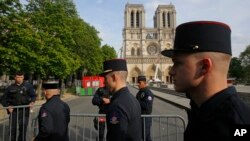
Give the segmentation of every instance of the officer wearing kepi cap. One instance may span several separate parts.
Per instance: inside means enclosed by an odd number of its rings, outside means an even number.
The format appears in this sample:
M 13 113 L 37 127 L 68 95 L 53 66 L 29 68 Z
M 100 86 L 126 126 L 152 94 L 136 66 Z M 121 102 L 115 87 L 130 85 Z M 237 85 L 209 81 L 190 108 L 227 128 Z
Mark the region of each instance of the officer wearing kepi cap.
M 68 105 L 60 99 L 59 94 L 59 82 L 54 80 L 43 81 L 44 95 L 46 99 L 46 103 L 41 106 L 38 117 L 39 127 L 39 132 L 34 141 L 69 141 L 68 132 L 68 125 L 70 121 L 70 109 Z
M 161 51 L 162 55 L 172 58 L 174 64 L 169 73 L 173 78 L 175 90 L 179 92 L 185 92 L 190 96 L 191 102 L 191 109 L 188 113 L 188 124 L 184 134 L 184 141 L 207 140 L 229 140 L 233 139 L 234 133 L 236 128 L 246 125 L 250 125 L 250 110 L 241 100 L 237 94 L 236 90 L 233 86 L 228 87 L 227 82 L 227 76 L 232 53 L 231 52 L 231 29 L 227 24 L 214 21 L 195 21 L 182 24 L 177 27 L 173 49 Z M 239 139 L 245 139 L 243 137 Z
M 127 71 L 127 67 L 126 60 L 122 59 L 111 59 L 113 60 L 108 60 L 103 63 L 104 72 L 101 75 L 105 77 L 105 85 L 109 90 L 112 95 L 111 102 L 109 107 L 106 113 L 107 127 L 107 141 L 141 141 L 141 111 L 139 102 L 136 99 L 129 91 L 126 85 Z
M 136 96 L 136 98 L 139 102 L 141 107 L 141 114 L 146 115 L 150 115 L 152 113 L 153 101 L 154 96 L 150 89 L 147 87 L 146 78 L 147 77 L 140 75 L 142 76 L 138 76 L 138 83 L 139 91 Z M 143 141 L 151 141 L 150 129 L 152 124 L 152 118 L 150 117 L 144 117 L 142 121 L 142 137 Z

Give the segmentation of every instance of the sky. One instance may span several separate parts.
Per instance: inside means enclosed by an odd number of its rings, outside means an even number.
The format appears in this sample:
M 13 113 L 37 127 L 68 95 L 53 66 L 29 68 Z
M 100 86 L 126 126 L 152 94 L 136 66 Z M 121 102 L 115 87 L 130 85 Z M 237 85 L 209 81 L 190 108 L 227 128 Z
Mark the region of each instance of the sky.
M 124 27 L 124 12 L 126 3 L 133 4 L 142 4 L 144 5 L 146 21 L 146 27 L 153 28 L 153 16 L 156 9 L 158 5 L 166 5 L 171 4 L 175 6 L 176 12 L 176 20 L 177 26 L 182 23 L 191 21 L 204 20 L 209 20 L 223 22 L 227 24 L 231 27 L 232 32 L 231 36 L 232 40 L 232 53 L 234 57 L 239 57 L 240 53 L 244 51 L 247 46 L 250 45 L 250 0 L 73 0 L 76 6 L 79 16 L 85 21 L 96 28 L 100 32 L 99 36 L 102 40 L 102 45 L 107 44 L 115 48 L 118 53 L 122 46 L 123 37 L 122 36 L 122 31 Z

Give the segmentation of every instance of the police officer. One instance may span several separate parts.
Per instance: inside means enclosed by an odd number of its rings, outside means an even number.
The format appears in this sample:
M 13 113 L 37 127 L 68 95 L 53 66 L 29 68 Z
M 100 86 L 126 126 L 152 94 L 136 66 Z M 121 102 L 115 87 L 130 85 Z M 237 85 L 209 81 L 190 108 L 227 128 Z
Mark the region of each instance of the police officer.
M 58 90 L 59 85 L 58 81 L 50 80 L 49 81 L 45 81 L 43 84 L 45 99 L 46 97 L 46 103 L 41 106 L 38 117 L 39 127 L 39 132 L 37 136 L 35 137 L 34 141 L 69 141 L 68 132 L 68 125 L 70 121 L 70 109 L 68 105 L 60 99 L 59 94 L 59 88 Z
M 141 114 L 146 115 L 150 115 L 152 113 L 153 99 L 154 98 L 153 94 L 149 88 L 147 86 L 146 81 L 146 77 L 144 76 L 138 76 L 138 83 L 139 91 L 136 96 L 136 98 L 139 102 L 141 107 Z M 148 117 L 144 117 L 142 121 L 142 137 L 143 141 L 151 141 L 150 130 L 152 123 L 152 118 Z
M 188 113 L 188 124 L 184 134 L 184 141 L 193 141 L 200 140 L 204 141 L 221 140 L 225 141 L 232 140 L 242 140 L 244 139 L 249 141 L 249 135 L 247 139 L 243 137 L 238 138 L 234 137 L 234 132 L 237 128 L 240 129 L 250 125 L 250 109 L 242 102 L 233 86 L 228 86 L 227 81 L 227 77 L 232 53 L 231 50 L 231 29 L 227 24 L 214 21 L 195 21 L 182 24 L 177 27 L 173 49 L 162 51 L 162 54 L 171 58 L 174 64 L 169 73 L 173 78 L 174 86 L 176 91 L 188 93 L 191 100 L 191 109 Z
M 4 95 L 3 94 L 2 104 L 4 107 L 8 107 L 7 110 L 8 114 L 10 114 L 10 135 L 11 141 L 16 141 L 17 131 L 17 124 L 19 125 L 19 129 L 18 141 L 25 141 L 26 139 L 26 134 L 29 118 L 30 109 L 33 106 L 36 99 L 35 90 L 34 92 L 33 86 L 29 83 L 24 81 L 24 73 L 22 72 L 17 72 L 15 75 L 15 83 L 6 88 Z M 25 107 L 16 108 L 12 106 L 23 106 Z
M 101 87 L 97 89 L 94 96 L 92 100 L 92 104 L 95 105 L 97 105 L 99 108 L 99 114 L 106 114 L 106 111 L 110 102 L 110 97 L 109 92 L 106 87 Z M 103 141 L 104 136 L 105 126 L 106 119 L 103 117 L 99 117 L 94 119 L 94 125 L 97 130 L 98 128 L 99 127 L 99 139 L 96 140 L 100 141 Z M 99 126 L 98 125 L 99 123 Z
M 142 137 L 141 136 L 141 114 L 140 116 L 141 111 L 140 104 L 136 99 L 129 91 L 126 85 L 127 71 L 127 67 L 126 60 L 122 59 L 111 59 L 113 60 L 108 60 L 103 63 L 104 72 L 101 75 L 105 77 L 105 85 L 109 90 L 112 95 L 111 102 L 108 109 L 106 114 L 107 124 L 107 141 L 140 141 Z

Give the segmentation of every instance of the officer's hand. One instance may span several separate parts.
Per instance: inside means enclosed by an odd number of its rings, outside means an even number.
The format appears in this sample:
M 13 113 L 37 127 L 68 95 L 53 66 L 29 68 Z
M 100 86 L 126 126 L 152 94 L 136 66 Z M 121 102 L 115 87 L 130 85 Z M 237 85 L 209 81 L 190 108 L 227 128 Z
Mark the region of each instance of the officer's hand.
M 104 104 L 109 104 L 110 103 L 110 99 L 108 98 L 102 98 L 102 99 L 104 102 Z
M 9 113 L 12 113 L 14 109 L 13 108 L 12 106 L 8 106 L 8 109 L 7 109 Z

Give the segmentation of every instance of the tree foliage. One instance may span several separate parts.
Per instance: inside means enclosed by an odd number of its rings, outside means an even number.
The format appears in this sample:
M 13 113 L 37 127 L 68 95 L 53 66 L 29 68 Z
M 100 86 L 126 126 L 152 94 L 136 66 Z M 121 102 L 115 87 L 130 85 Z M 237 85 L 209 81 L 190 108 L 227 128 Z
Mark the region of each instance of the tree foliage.
M 246 48 L 240 55 L 241 64 L 243 68 L 244 72 L 243 74 L 245 75 L 243 76 L 245 81 L 248 83 L 250 83 L 250 46 L 249 44 Z
M 117 56 L 116 52 L 114 48 L 106 44 L 104 45 L 103 45 L 101 49 L 102 49 L 103 58 L 103 62 L 104 61 L 112 59 L 117 58 Z
M 240 54 L 239 58 L 235 57 L 232 58 L 230 65 L 229 71 L 229 75 L 230 77 L 234 77 L 239 81 L 245 83 L 250 83 L 250 45 L 248 45 L 244 51 Z
M 243 67 L 241 65 L 241 60 L 238 59 L 240 58 L 234 57 L 233 57 L 230 64 L 229 73 L 230 77 L 235 77 L 233 78 L 241 79 L 243 76 L 244 71 L 243 73 Z
M 98 36 L 98 31 L 92 26 L 87 23 L 77 15 L 77 11 L 72 0 L 31 0 L 27 1 L 27 5 L 23 5 L 17 0 L 6 0 L 0 2 L 0 28 L 1 32 L 0 39 L 0 51 L 1 55 L 0 59 L 0 73 L 11 73 L 15 71 L 21 70 L 31 74 L 34 73 L 40 76 L 45 77 L 50 75 L 54 75 L 60 78 L 64 78 L 77 72 L 78 71 L 88 70 L 88 75 L 94 75 L 101 72 L 102 61 L 106 58 L 113 58 L 107 56 L 109 51 L 113 57 L 112 48 L 110 52 L 107 44 L 102 50 L 101 45 L 101 40 Z

